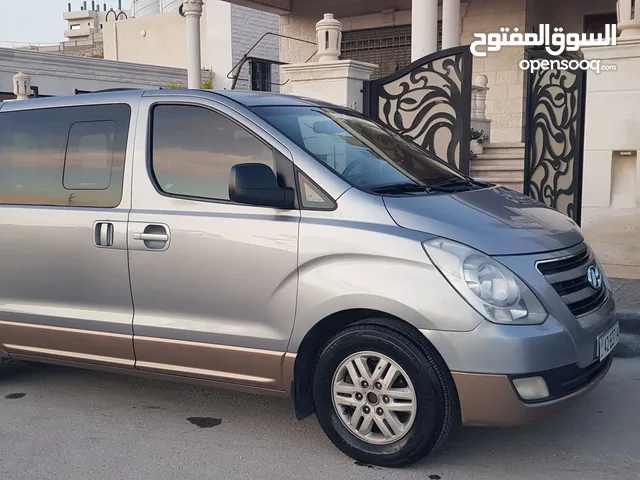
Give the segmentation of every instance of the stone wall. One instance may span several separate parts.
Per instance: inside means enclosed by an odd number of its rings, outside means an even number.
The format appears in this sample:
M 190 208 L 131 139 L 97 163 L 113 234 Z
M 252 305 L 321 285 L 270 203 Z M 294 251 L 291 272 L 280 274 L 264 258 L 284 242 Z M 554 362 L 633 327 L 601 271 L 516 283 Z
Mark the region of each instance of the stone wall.
M 233 67 L 257 40 L 267 31 L 279 33 L 279 19 L 278 15 L 232 4 L 218 0 L 208 0 L 204 8 L 201 23 L 201 55 L 203 68 L 213 72 L 214 89 L 229 89 L 232 81 L 226 77 Z M 153 65 L 183 68 L 187 68 L 188 58 L 186 54 L 186 20 L 176 11 L 104 24 L 104 55 L 106 59 Z M 274 60 L 279 60 L 279 43 L 276 37 L 268 38 L 253 52 L 256 56 Z M 279 82 L 278 69 L 274 67 L 274 81 Z M 247 81 L 238 83 L 238 88 L 248 88 Z M 249 78 L 248 65 L 242 73 L 242 77 Z
M 616 65 L 617 71 L 588 72 L 587 84 L 585 131 L 582 223 L 585 234 L 603 263 L 608 274 L 615 277 L 640 278 L 640 135 L 640 84 L 637 79 L 640 68 L 640 41 L 610 47 L 592 47 L 583 50 L 586 59 L 601 59 L 603 63 Z
M 278 15 L 273 14 L 254 9 L 236 5 L 231 5 L 231 14 L 232 54 L 233 65 L 236 65 L 255 43 L 267 32 L 278 33 L 280 26 L 280 19 Z M 277 37 L 270 35 L 262 40 L 251 53 L 250 55 L 268 60 L 280 60 L 280 43 Z M 241 79 L 236 87 L 243 90 L 249 88 L 248 81 L 250 70 L 247 63 L 240 74 Z M 279 83 L 279 67 L 272 65 L 272 82 L 275 84 Z M 272 85 L 272 91 L 278 91 L 277 85 Z
M 535 3 L 535 16 L 531 16 L 531 24 L 536 26 L 541 23 L 549 24 L 553 27 L 563 27 L 565 32 L 572 33 L 582 33 L 584 26 L 584 16 L 587 14 L 592 14 L 616 12 L 616 0 L 580 0 L 578 9 L 575 2 L 562 1 L 555 0 L 529 0 L 529 3 Z

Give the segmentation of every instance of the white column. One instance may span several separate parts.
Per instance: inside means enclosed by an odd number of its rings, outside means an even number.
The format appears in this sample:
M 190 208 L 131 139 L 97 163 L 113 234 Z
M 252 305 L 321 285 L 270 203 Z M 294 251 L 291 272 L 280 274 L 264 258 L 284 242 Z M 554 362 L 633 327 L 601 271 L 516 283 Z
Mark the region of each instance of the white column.
M 411 50 L 412 62 L 422 57 L 428 55 L 437 51 L 437 36 L 438 14 L 438 0 L 412 0 L 412 46 Z
M 201 35 L 200 22 L 203 10 L 203 0 L 184 0 L 182 9 L 183 13 L 186 18 L 187 42 L 188 70 L 188 89 L 199 89 L 201 86 L 201 75 L 202 71 L 201 54 Z
M 486 100 L 488 88 L 488 77 L 483 74 L 479 74 L 474 79 L 472 83 L 472 89 L 475 93 L 475 105 L 472 105 L 472 119 L 477 119 L 482 120 L 486 119 Z
M 20 72 L 13 77 L 14 94 L 17 100 L 27 100 L 32 93 L 31 84 L 31 77 Z
M 316 23 L 318 50 L 318 62 L 338 61 L 341 54 L 342 26 L 341 22 L 335 19 L 333 14 L 329 13 L 325 13 L 323 19 Z
M 442 29 L 442 49 L 446 49 L 459 46 L 460 42 L 461 21 L 460 18 L 460 0 L 443 0 Z
M 628 40 L 635 40 L 640 39 L 640 5 L 637 5 L 634 0 L 618 0 L 617 5 L 617 28 L 620 32 L 619 40 L 623 41 Z

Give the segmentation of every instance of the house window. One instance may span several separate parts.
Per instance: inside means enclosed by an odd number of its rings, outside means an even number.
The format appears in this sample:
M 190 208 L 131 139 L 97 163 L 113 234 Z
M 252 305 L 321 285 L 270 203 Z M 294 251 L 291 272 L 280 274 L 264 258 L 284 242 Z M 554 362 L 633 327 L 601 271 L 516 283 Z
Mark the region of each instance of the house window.
M 258 91 L 264 91 L 268 92 L 271 91 L 271 64 L 268 62 L 256 60 L 251 60 L 250 65 L 251 90 Z
M 70 30 L 79 30 L 81 27 L 81 25 L 79 24 L 73 24 L 70 26 Z
M 341 58 L 355 60 L 376 64 L 380 67 L 372 75 L 372 79 L 383 77 L 392 73 L 411 63 L 411 25 L 376 28 L 375 29 L 344 31 L 341 49 L 342 53 Z M 442 22 L 438 20 L 438 50 L 441 50 L 442 30 Z
M 610 13 L 589 14 L 584 16 L 584 32 L 588 34 L 605 34 L 605 26 L 609 24 L 617 24 L 617 16 L 616 12 L 608 12 Z

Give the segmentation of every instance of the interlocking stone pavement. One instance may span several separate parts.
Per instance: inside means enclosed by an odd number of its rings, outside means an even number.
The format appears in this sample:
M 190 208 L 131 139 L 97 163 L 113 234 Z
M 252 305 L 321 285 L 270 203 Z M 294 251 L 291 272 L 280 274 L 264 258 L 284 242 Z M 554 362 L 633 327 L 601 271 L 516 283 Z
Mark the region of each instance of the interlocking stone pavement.
M 634 312 L 640 314 L 640 280 L 632 280 L 612 278 L 610 281 L 616 302 L 616 309 L 621 312 Z

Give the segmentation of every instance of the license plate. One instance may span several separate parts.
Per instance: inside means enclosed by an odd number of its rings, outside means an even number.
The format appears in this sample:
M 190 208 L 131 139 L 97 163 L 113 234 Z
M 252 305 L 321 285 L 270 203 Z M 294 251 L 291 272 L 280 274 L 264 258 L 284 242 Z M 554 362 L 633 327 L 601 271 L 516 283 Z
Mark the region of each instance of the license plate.
M 619 325 L 617 322 L 612 328 L 598 338 L 598 350 L 599 360 L 601 361 L 607 357 L 613 350 L 619 342 Z

